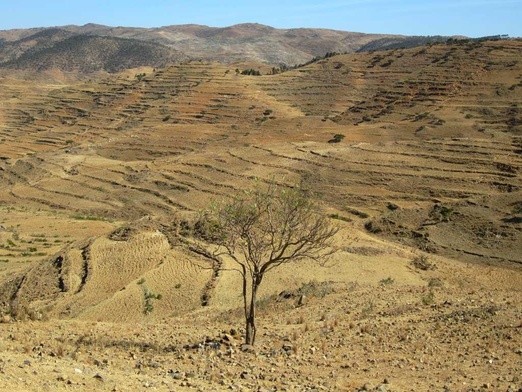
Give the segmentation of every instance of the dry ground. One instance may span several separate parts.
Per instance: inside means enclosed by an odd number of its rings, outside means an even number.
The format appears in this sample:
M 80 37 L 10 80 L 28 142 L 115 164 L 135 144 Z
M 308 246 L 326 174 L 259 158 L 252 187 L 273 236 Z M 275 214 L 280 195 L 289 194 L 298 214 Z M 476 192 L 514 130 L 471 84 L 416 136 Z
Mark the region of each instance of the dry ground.
M 2 76 L 0 94 L 0 311 L 6 314 L 0 328 L 0 390 L 36 390 L 358 390 L 368 383 L 367 389 L 398 391 L 441 390 L 516 390 L 521 387 L 522 256 L 521 139 L 522 70 L 519 41 L 499 41 L 337 56 L 279 75 L 253 77 L 236 74 L 233 67 L 197 62 L 151 71 L 140 82 L 130 73 L 80 83 L 58 74 L 30 81 L 17 75 Z M 325 211 L 342 229 L 336 240 L 340 250 L 327 266 L 287 266 L 266 280 L 261 292 L 260 337 L 256 353 L 243 353 L 230 330 L 241 331 L 237 277 L 229 273 L 213 274 L 211 261 L 191 250 L 181 238 L 179 222 L 191 219 L 212 200 L 228 197 L 251 185 L 253 178 L 290 184 L 304 179 L 315 192 Z M 146 291 L 163 295 L 149 315 L 144 314 Z M 421 270 L 411 263 L 423 256 L 437 269 Z M 336 133 L 346 136 L 340 143 L 327 143 Z M 306 303 L 295 306 L 303 293 Z

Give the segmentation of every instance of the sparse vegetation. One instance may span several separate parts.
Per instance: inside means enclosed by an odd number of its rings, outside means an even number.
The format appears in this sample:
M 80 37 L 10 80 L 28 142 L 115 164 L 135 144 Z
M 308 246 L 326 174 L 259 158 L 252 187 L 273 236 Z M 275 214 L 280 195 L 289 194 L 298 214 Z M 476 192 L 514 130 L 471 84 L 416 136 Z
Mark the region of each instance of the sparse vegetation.
M 393 278 L 389 277 L 388 278 L 382 279 L 379 282 L 380 285 L 383 286 L 391 285 L 395 283 L 395 280 Z
M 219 245 L 218 255 L 229 257 L 238 266 L 234 270 L 242 276 L 242 292 L 246 328 L 245 343 L 252 346 L 255 342 L 256 332 L 256 306 L 258 290 L 266 274 L 285 264 L 309 259 L 319 261 L 323 260 L 332 253 L 329 249 L 332 237 L 337 233 L 337 228 L 331 225 L 325 216 L 319 213 L 315 204 L 307 191 L 297 186 L 293 188 L 284 188 L 272 182 L 266 189 L 258 187 L 244 193 L 228 203 L 206 212 L 203 218 L 207 223 L 203 224 L 208 228 L 206 238 L 210 238 Z
M 434 291 L 430 289 L 429 291 L 421 296 L 421 301 L 423 305 L 432 305 L 435 301 L 435 296 Z
M 393 390 L 405 385 L 414 390 L 470 389 L 507 391 L 517 375 L 519 302 L 521 205 L 519 201 L 522 145 L 517 102 L 521 73 L 520 40 L 428 46 L 424 55 L 413 56 L 422 48 L 354 54 L 325 59 L 280 76 L 234 76 L 233 66 L 196 60 L 155 70 L 138 83 L 133 71 L 76 81 L 74 72 L 47 71 L 46 76 L 20 80 L 18 72 L 10 71 L 0 90 L 0 201 L 0 374 L 6 390 L 45 388 L 51 390 L 116 388 L 120 390 L 186 389 L 349 390 L 356 389 Z M 198 219 L 198 212 L 213 200 L 248 199 L 244 190 L 255 176 L 262 191 L 273 178 L 290 185 L 303 179 L 324 206 L 324 219 L 341 227 L 332 244 L 341 250 L 327 267 L 311 261 L 279 266 L 267 273 L 258 289 L 255 348 L 242 345 L 247 329 L 240 265 L 224 254 L 215 259 L 213 252 L 225 236 L 215 220 Z M 237 61 L 243 67 L 269 72 L 267 64 Z M 339 144 L 326 144 L 336 134 L 347 135 Z M 371 384 L 387 377 L 391 385 Z M 48 318 L 49 323 L 23 322 Z M 71 219 L 75 214 L 93 219 Z
M 105 221 L 109 220 L 107 218 L 98 216 L 90 215 L 88 215 L 76 214 L 72 216 L 73 219 L 78 220 L 97 221 Z
M 441 278 L 430 278 L 430 280 L 428 282 L 428 287 L 431 288 L 440 288 L 444 286 L 444 284 Z
M 330 143 L 340 143 L 345 137 L 345 135 L 341 134 L 336 134 L 327 142 Z
M 411 262 L 412 265 L 417 269 L 424 271 L 432 270 L 436 268 L 435 264 L 429 261 L 429 258 L 425 255 L 421 255 L 414 257 Z
M 241 70 L 241 75 L 258 76 L 262 75 L 260 74 L 262 73 L 258 70 L 252 69 L 247 69 L 242 71 Z
M 143 299 L 144 303 L 143 308 L 143 312 L 146 316 L 153 312 L 154 308 L 154 301 L 157 300 L 161 300 L 163 295 L 159 294 L 153 293 L 146 285 L 145 279 L 143 278 L 136 283 L 141 286 L 143 293 Z

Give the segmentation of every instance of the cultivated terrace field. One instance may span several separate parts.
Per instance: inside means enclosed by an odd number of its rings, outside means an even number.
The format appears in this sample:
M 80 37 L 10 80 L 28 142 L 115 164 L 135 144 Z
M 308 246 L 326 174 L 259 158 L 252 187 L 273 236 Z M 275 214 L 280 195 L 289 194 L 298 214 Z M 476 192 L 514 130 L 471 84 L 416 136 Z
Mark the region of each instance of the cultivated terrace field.
M 522 48 L 521 40 L 463 41 L 412 48 L 337 55 L 274 75 L 266 64 L 187 62 L 161 68 L 146 68 L 80 78 L 58 71 L 41 74 L 2 70 L 0 85 L 0 390 L 11 391 L 514 391 L 522 390 Z M 239 277 L 205 253 L 191 246 L 194 220 L 213 202 L 227 199 L 258 183 L 273 181 L 290 186 L 302 182 L 312 189 L 323 210 L 340 229 L 335 238 L 337 251 L 325 265 L 312 262 L 286 265 L 266 276 L 260 291 L 257 346 L 242 351 L 243 318 Z M 246 69 L 260 70 L 261 76 L 241 74 Z

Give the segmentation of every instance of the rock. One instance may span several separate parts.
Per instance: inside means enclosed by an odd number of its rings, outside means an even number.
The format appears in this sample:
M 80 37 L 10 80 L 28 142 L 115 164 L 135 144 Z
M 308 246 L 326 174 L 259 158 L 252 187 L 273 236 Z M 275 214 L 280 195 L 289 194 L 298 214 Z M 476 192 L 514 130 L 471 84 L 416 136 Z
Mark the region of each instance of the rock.
M 255 353 L 255 350 L 253 346 L 251 345 L 246 344 L 242 344 L 241 347 L 241 351 L 244 352 L 251 353 Z
M 222 343 L 226 345 L 231 345 L 235 343 L 235 339 L 232 335 L 228 334 L 224 334 L 221 340 Z
M 0 317 L 0 323 L 10 323 L 12 320 L 11 316 L 6 314 Z
M 217 341 L 207 341 L 205 344 L 206 347 L 216 350 L 219 350 L 221 346 L 221 343 Z
M 288 291 L 283 291 L 279 293 L 279 297 L 285 299 L 289 299 L 295 296 L 294 295 L 294 294 Z
M 184 373 L 179 371 L 169 370 L 168 374 L 174 379 L 176 380 L 180 380 L 184 378 L 185 376 L 185 374 Z
M 282 347 L 283 350 L 288 353 L 289 352 L 293 351 L 294 347 L 292 343 L 288 342 L 285 342 Z
M 101 382 L 105 382 L 105 378 L 102 374 L 98 373 L 97 373 L 92 377 L 95 379 Z
M 155 368 L 154 369 L 162 367 L 160 366 L 162 365 L 158 362 L 156 361 L 152 361 L 147 365 L 151 368 Z
M 248 380 L 252 379 L 252 375 L 246 371 L 244 371 L 240 374 L 240 378 L 243 379 Z
M 75 368 L 74 371 L 76 374 L 82 374 L 83 372 L 81 369 L 77 368 Z
M 400 208 L 397 204 L 390 202 L 388 202 L 387 207 L 389 210 L 394 211 Z
M 297 302 L 298 307 L 299 306 L 303 306 L 306 305 L 307 301 L 307 299 L 306 294 L 305 296 L 304 294 L 300 296 Z

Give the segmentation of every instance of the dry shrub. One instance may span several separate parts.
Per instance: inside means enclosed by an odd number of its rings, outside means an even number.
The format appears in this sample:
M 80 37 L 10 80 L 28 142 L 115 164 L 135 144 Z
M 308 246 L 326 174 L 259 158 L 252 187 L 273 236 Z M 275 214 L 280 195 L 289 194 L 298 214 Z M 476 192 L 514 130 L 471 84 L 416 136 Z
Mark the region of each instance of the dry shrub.
M 431 278 L 428 282 L 428 287 L 433 288 L 440 288 L 444 286 L 442 279 L 438 278 Z
M 411 262 L 412 265 L 417 269 L 423 270 L 424 271 L 433 270 L 437 267 L 434 263 L 430 262 L 427 256 L 423 255 L 419 255 L 419 256 L 414 257 Z

